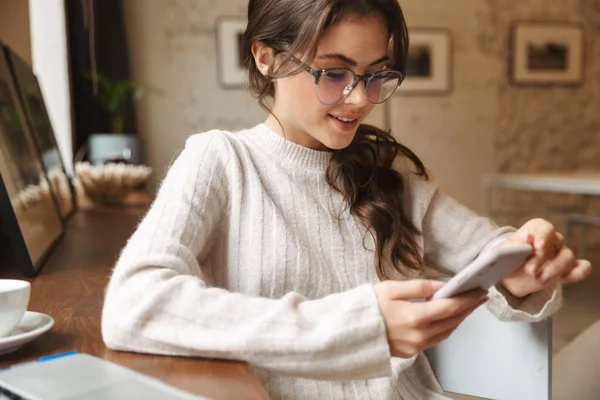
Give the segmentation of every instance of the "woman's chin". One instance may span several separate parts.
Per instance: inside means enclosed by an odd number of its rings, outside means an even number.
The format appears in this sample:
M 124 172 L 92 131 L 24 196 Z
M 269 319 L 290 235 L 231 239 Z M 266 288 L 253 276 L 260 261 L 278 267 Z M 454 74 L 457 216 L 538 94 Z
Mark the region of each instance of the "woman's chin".
M 328 149 L 335 150 L 340 150 L 345 148 L 349 146 L 352 142 L 355 136 L 355 132 L 351 133 L 345 133 L 340 135 L 339 133 L 333 134 L 328 137 L 326 141 L 322 142 Z

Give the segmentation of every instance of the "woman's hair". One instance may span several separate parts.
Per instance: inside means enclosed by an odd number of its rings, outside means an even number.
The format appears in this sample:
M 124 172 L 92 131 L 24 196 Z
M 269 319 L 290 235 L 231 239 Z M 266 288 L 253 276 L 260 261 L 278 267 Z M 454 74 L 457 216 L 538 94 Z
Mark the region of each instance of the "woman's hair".
M 326 174 L 328 184 L 342 195 L 349 210 L 368 230 L 375 241 L 375 260 L 377 276 L 382 280 L 391 278 L 390 263 L 396 271 L 420 270 L 424 264 L 415 236 L 422 234 L 406 214 L 402 201 L 405 185 L 402 175 L 392 166 L 399 153 L 413 162 L 417 174 L 427 179 L 425 167 L 418 157 L 408 148 L 396 142 L 390 133 L 369 125 L 364 124 L 359 127 L 352 143 L 344 149 L 334 150 Z M 298 56 L 307 63 L 313 60 L 316 54 L 318 41 L 326 29 L 350 15 L 364 16 L 377 12 L 385 19 L 390 35 L 390 58 L 393 68 L 405 72 L 406 55 L 408 50 L 408 34 L 402 10 L 397 0 L 250 0 L 248 7 L 248 23 L 245 35 L 244 60 L 249 73 L 249 87 L 263 108 L 270 112 L 267 100 L 275 96 L 274 79 L 298 73 L 300 69 L 290 56 Z M 259 71 L 252 54 L 251 46 L 258 41 L 273 49 L 275 58 L 266 77 Z

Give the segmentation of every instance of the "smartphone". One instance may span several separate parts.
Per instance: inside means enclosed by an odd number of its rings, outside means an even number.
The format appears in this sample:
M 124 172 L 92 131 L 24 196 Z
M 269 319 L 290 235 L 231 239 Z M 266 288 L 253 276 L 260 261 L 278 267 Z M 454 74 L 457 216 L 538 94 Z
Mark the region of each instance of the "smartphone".
M 450 297 L 479 288 L 486 290 L 496 284 L 506 276 L 525 264 L 534 254 L 533 247 L 529 245 L 511 245 L 492 250 L 482 255 L 475 260 L 468 266 L 460 271 L 432 296 L 430 300 L 436 300 Z

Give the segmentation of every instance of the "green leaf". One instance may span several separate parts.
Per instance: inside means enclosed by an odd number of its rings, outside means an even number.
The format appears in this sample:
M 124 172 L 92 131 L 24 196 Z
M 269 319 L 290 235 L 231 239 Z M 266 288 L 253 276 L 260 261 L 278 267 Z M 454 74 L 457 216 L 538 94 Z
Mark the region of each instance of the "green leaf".
M 150 89 L 146 87 L 138 86 L 137 86 L 134 91 L 134 102 L 136 102 L 140 100 L 142 98 L 148 93 L 150 92 Z
M 124 128 L 124 116 L 120 115 L 121 116 L 116 116 L 111 119 L 110 124 L 110 128 L 112 133 L 123 133 Z
M 100 104 L 109 116 L 110 120 L 109 124 L 110 128 L 113 132 L 122 132 L 124 124 L 125 116 L 128 110 L 126 109 L 128 97 L 131 93 L 135 103 L 151 92 L 158 93 L 160 92 L 156 89 L 147 86 L 141 85 L 131 80 L 115 80 L 99 73 L 93 74 L 90 73 L 88 77 L 98 84 L 98 100 Z
M 108 111 L 114 112 L 122 105 L 126 102 L 127 96 L 131 90 L 133 85 L 131 81 L 122 81 L 116 83 L 113 89 L 109 94 L 107 99 L 107 103 L 106 107 Z

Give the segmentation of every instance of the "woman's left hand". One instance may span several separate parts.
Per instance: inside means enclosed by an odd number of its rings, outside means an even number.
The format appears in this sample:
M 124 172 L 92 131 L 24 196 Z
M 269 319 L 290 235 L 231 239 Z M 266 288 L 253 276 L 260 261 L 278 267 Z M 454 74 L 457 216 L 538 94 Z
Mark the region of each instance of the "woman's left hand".
M 503 279 L 500 284 L 517 297 L 522 297 L 545 288 L 558 282 L 565 283 L 573 283 L 584 279 L 591 273 L 591 263 L 586 260 L 576 260 L 573 251 L 565 246 L 563 235 L 556 231 L 551 223 L 542 219 L 532 219 L 526 223 L 512 236 L 497 247 L 528 243 L 534 247 L 534 256 L 523 266 Z

